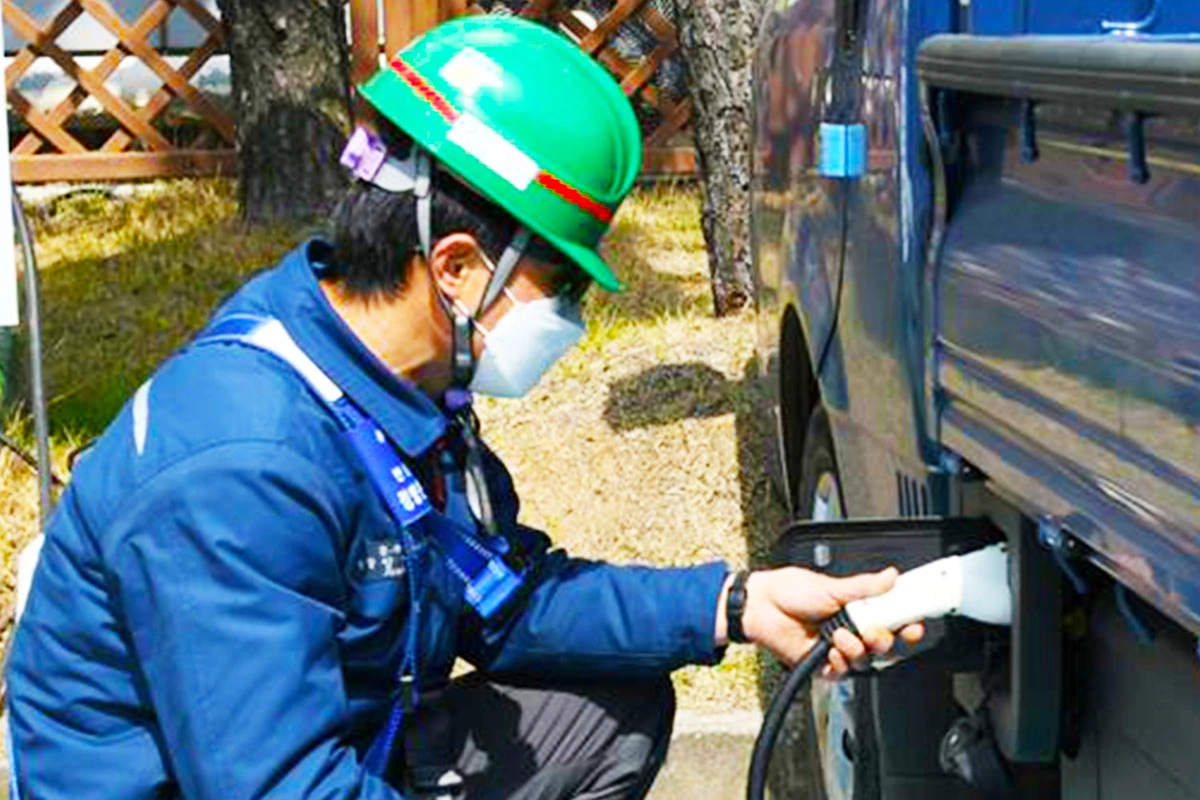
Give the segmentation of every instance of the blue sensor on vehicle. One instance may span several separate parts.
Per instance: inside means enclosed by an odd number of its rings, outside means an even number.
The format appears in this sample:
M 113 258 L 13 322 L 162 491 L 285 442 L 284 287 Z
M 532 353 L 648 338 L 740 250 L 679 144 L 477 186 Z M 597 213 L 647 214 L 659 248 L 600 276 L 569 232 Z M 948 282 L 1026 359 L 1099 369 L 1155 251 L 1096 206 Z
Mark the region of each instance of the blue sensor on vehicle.
M 864 124 L 847 124 L 821 123 L 819 132 L 820 146 L 819 153 L 818 172 L 822 177 L 837 178 L 859 178 L 865 173 L 867 156 L 866 147 L 866 130 Z

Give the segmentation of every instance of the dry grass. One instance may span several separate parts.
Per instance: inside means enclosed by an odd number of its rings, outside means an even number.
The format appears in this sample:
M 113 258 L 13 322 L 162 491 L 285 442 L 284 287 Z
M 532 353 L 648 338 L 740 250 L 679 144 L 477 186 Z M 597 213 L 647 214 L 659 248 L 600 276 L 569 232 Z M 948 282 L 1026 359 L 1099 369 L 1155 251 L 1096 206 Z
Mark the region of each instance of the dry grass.
M 21 547 L 33 536 L 38 524 L 39 488 L 35 475 L 29 467 L 6 448 L 0 448 L 0 518 L 4 521 L 3 534 L 0 538 L 0 556 L 4 568 L 0 576 L 0 631 L 6 638 L 12 614 L 15 589 L 15 558 Z M 67 456 L 78 443 L 73 437 L 65 436 L 54 439 L 52 450 L 55 474 L 66 475 Z M 18 414 L 12 414 L 6 427 L 9 436 L 32 449 L 32 440 L 26 420 Z
M 527 520 L 548 530 L 562 545 L 583 556 L 673 565 L 720 558 L 739 564 L 763 547 L 782 519 L 763 476 L 761 444 L 767 431 L 755 408 L 752 318 L 713 320 L 696 194 L 686 189 L 662 186 L 641 191 L 622 210 L 609 241 L 609 253 L 629 291 L 589 298 L 589 334 L 578 351 L 565 359 L 531 397 L 519 403 L 484 402 L 480 410 L 488 440 L 506 459 L 517 479 Z M 242 231 L 235 220 L 232 186 L 219 180 L 157 183 L 152 192 L 122 200 L 83 195 L 39 207 L 34 213 L 44 291 L 48 372 L 57 469 L 65 475 L 67 453 L 80 442 L 97 434 L 149 372 L 205 319 L 211 308 L 255 270 L 271 264 L 303 236 L 302 230 Z M 717 670 L 682 670 L 676 676 L 684 705 L 725 708 L 757 704 L 757 661 L 752 651 L 737 647 Z M 36 484 L 27 469 L 4 453 L 0 457 L 0 506 L 6 525 L 0 547 L 4 568 L 0 605 L 12 594 L 12 554 L 36 529 Z M 18 414 L 9 421 L 8 431 L 28 443 L 28 422 Z

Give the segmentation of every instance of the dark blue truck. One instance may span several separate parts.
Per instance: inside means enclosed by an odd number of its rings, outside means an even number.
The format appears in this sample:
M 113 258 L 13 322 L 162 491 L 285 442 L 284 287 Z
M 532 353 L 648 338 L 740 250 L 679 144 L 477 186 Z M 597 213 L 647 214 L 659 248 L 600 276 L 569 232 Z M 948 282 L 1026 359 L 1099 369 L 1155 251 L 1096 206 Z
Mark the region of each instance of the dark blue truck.
M 829 800 L 966 797 L 1200 798 L 1200 245 L 1200 1 L 1188 0 L 779 0 L 761 32 L 756 80 L 753 204 L 762 376 L 778 428 L 777 477 L 796 519 L 951 518 L 982 520 L 1011 547 L 1014 614 L 1012 629 L 978 631 L 951 656 L 940 646 L 871 677 L 813 685 L 806 743 L 786 756 L 816 765 L 815 795 Z

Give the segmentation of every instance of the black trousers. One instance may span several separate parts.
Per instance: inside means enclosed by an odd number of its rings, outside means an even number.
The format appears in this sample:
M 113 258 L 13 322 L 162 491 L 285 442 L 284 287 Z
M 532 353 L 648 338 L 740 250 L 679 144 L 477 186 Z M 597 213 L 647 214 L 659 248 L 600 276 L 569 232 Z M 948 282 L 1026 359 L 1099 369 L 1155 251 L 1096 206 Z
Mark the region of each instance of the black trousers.
M 450 759 L 465 782 L 465 800 L 639 800 L 647 794 L 667 754 L 675 708 L 674 692 L 668 677 L 647 681 L 613 681 L 605 683 L 549 682 L 544 679 L 497 678 L 473 673 L 450 684 L 441 699 L 450 721 Z

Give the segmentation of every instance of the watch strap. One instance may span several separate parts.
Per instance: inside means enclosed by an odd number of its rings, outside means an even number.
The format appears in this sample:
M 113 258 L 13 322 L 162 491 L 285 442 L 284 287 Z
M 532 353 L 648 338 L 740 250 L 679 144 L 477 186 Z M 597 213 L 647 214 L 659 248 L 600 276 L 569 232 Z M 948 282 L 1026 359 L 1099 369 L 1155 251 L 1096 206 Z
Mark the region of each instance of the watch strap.
M 741 644 L 749 643 L 743 625 L 743 619 L 747 597 L 747 583 L 750 572 L 743 569 L 735 575 L 728 592 L 726 602 L 727 637 L 730 642 Z

